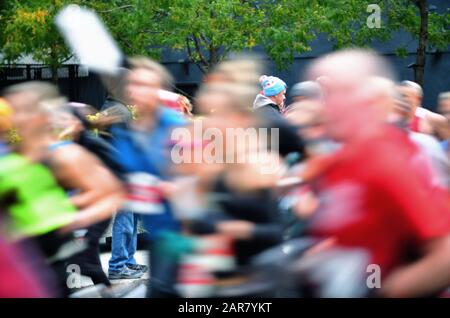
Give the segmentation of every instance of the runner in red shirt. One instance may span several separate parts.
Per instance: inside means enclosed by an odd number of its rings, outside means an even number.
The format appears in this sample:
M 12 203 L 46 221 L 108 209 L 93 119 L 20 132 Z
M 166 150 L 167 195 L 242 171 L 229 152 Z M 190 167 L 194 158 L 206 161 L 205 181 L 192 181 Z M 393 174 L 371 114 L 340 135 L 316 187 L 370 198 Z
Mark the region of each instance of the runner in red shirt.
M 374 76 L 389 77 L 389 71 L 380 58 L 367 52 L 351 50 L 331 54 L 315 63 L 310 71 L 311 78 L 324 75 L 330 79 L 325 91 L 325 119 L 330 137 L 344 143 L 341 150 L 322 161 L 322 170 L 316 184 L 319 196 L 319 208 L 311 222 L 311 234 L 324 238 L 333 238 L 334 243 L 331 247 L 307 257 L 300 268 L 317 287 L 317 296 L 346 297 L 366 296 L 374 292 L 378 295 L 395 297 L 424 296 L 434 295 L 450 285 L 450 213 L 447 194 L 433 188 L 425 165 L 413 161 L 419 149 L 409 141 L 406 134 L 397 128 L 386 125 L 380 101 L 367 85 Z M 370 287 L 367 280 L 372 268 L 378 269 L 382 282 Z
M 449 234 L 450 228 L 450 218 L 441 196 L 430 202 L 431 189 L 424 178 L 420 177 L 419 171 L 411 172 L 408 166 L 409 159 L 418 151 L 414 145 L 410 143 L 406 134 L 393 127 L 384 127 L 378 136 L 348 144 L 335 156 L 318 182 L 318 189 L 323 199 L 319 214 L 312 222 L 312 231 L 321 236 L 335 236 L 339 243 L 349 246 L 363 246 L 370 250 L 371 257 L 370 262 L 381 266 L 384 274 L 407 260 L 403 253 L 408 247 L 406 243 L 415 244 L 411 247 L 419 246 L 424 240 Z

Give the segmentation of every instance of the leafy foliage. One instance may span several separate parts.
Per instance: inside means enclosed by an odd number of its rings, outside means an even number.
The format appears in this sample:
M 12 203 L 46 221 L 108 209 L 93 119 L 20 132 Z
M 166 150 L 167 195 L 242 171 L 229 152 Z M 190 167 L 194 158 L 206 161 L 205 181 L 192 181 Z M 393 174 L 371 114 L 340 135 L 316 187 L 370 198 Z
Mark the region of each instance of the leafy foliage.
M 421 20 L 418 7 L 425 0 L 380 0 L 382 22 L 380 28 L 369 28 L 366 23 L 370 12 L 366 11 L 372 0 L 109 0 L 7 0 L 0 3 L 0 45 L 7 61 L 13 61 L 25 54 L 31 54 L 33 58 L 55 68 L 71 56 L 53 23 L 53 17 L 60 8 L 69 3 L 74 3 L 92 8 L 98 12 L 123 50 L 130 55 L 149 55 L 158 59 L 164 47 L 182 51 L 205 73 L 231 52 L 236 52 L 261 46 L 280 68 L 285 68 L 290 65 L 295 55 L 311 50 L 310 42 L 320 34 L 325 34 L 336 48 L 355 46 L 369 46 L 374 40 L 383 41 L 390 40 L 395 31 L 406 31 L 415 39 L 419 39 Z M 428 45 L 437 49 L 446 49 L 450 42 L 449 26 L 450 14 L 448 10 L 444 13 L 428 12 Z M 395 50 L 401 57 L 406 54 L 405 48 L 400 46 Z

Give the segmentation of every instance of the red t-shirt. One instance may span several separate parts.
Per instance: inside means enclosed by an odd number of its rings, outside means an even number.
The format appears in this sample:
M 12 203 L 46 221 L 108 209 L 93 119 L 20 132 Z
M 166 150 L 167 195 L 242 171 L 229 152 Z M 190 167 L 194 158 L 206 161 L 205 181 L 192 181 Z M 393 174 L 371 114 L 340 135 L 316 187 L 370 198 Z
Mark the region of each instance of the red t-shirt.
M 420 124 L 420 120 L 421 122 L 422 118 L 416 115 L 415 114 L 412 120 L 411 120 L 409 129 L 414 132 L 420 132 L 419 128 Z
M 423 241 L 450 233 L 450 215 L 447 192 L 432 187 L 427 167 L 421 168 L 417 161 L 413 163 L 418 150 L 405 133 L 395 127 L 386 127 L 376 136 L 363 140 L 356 141 L 343 147 L 338 153 L 329 158 L 326 169 L 317 182 L 320 204 L 318 211 L 311 220 L 311 234 L 321 237 L 334 237 L 338 246 L 363 249 L 370 254 L 370 263 L 380 265 L 382 277 L 396 266 L 406 261 L 406 252 L 410 247 L 415 248 Z

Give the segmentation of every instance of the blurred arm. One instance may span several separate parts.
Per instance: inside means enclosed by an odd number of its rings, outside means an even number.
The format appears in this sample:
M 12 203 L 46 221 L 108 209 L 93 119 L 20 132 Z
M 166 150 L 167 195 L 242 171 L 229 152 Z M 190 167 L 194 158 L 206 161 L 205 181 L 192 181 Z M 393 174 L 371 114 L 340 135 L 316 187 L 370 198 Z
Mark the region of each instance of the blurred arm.
M 68 227 L 73 228 L 84 227 L 91 224 L 99 222 L 108 218 L 119 208 L 123 198 L 123 190 L 121 184 L 112 174 L 96 157 L 77 145 L 72 145 L 63 147 L 54 152 L 54 169 L 55 175 L 59 183 L 64 187 L 68 189 L 78 189 L 80 193 L 71 197 L 72 203 L 79 209 L 75 222 Z
M 381 295 L 384 297 L 420 297 L 432 295 L 450 286 L 450 235 L 445 237 L 432 240 L 426 243 L 425 247 L 426 251 L 425 255 L 418 261 L 412 264 L 399 269 L 393 272 L 382 284 Z

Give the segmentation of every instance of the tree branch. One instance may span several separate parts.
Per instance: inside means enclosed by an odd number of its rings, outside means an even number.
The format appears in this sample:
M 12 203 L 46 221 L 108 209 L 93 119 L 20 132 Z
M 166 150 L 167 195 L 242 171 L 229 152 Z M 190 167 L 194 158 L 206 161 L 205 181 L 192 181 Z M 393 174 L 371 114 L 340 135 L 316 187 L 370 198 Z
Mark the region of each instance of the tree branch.
M 193 34 L 192 37 L 193 40 L 195 45 L 195 49 L 199 56 L 200 60 L 203 65 L 207 67 L 209 64 L 204 57 L 201 52 L 201 49 L 198 38 Z
M 64 63 L 69 60 L 73 57 L 73 54 L 70 55 L 66 58 L 59 62 L 62 63 L 60 64 Z
M 119 36 L 117 39 L 121 44 L 122 45 L 126 47 L 131 50 L 133 50 L 133 46 L 128 42 L 130 41 L 125 41 L 125 39 Z
M 193 58 L 192 51 L 189 43 L 189 39 L 190 38 L 186 37 L 186 45 L 188 53 L 189 59 L 193 62 L 195 62 Z
M 218 49 L 215 47 L 211 45 L 209 47 L 209 57 L 210 63 L 211 65 L 215 65 L 218 61 L 218 59 L 217 55 Z
M 230 53 L 231 49 L 229 48 L 224 48 L 223 53 L 220 59 L 220 61 Z
M 195 62 L 194 56 L 193 56 L 191 47 L 189 43 L 190 41 L 189 37 L 186 37 L 186 44 L 188 56 L 191 62 L 193 62 L 200 70 L 203 74 L 206 74 L 207 72 L 206 68 L 205 68 L 200 64 L 196 61 Z
M 119 7 L 118 7 L 108 10 L 98 11 L 101 13 L 107 13 L 122 9 L 125 9 L 130 8 L 135 6 L 133 5 L 124 5 Z
M 200 35 L 201 38 L 208 46 L 211 45 L 211 41 L 207 39 L 207 38 L 203 32 L 201 32 Z

